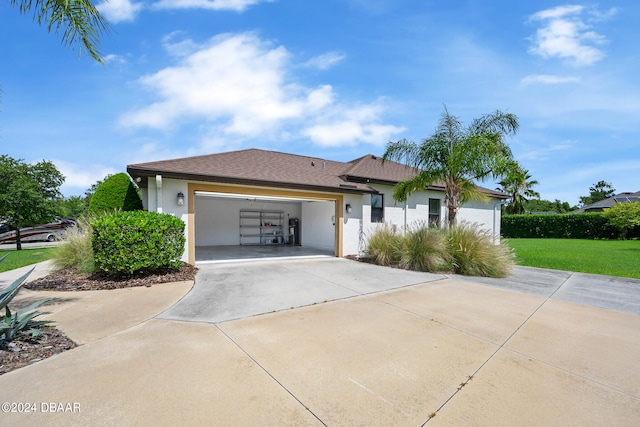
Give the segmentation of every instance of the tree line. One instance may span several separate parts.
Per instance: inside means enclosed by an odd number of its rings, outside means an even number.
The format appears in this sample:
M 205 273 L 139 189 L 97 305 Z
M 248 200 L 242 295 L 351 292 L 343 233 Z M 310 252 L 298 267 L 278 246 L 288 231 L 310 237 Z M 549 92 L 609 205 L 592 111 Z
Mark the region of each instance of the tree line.
M 75 219 L 88 213 L 91 201 L 99 186 L 112 176 L 108 174 L 104 179 L 98 181 L 85 191 L 84 196 L 76 196 L 64 197 L 60 191 L 60 187 L 64 183 L 65 178 L 52 162 L 45 160 L 40 161 L 34 164 L 29 164 L 20 159 L 15 159 L 7 155 L 0 155 L 0 224 L 5 224 L 16 231 L 17 248 L 21 250 L 20 229 L 25 227 L 49 223 L 56 217 Z M 128 175 L 123 173 L 125 180 L 129 182 Z M 131 181 L 132 186 L 136 185 Z

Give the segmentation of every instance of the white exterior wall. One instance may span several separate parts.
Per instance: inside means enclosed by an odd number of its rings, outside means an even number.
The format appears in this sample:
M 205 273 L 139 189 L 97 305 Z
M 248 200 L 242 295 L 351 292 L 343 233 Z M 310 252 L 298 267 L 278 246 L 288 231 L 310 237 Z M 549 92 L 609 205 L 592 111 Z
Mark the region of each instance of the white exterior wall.
M 367 208 L 370 216 L 370 195 L 350 195 L 344 195 L 344 204 L 350 204 L 352 209 L 351 214 L 345 211 L 343 215 L 343 255 L 355 255 L 360 253 L 365 249 L 365 245 L 363 213 Z M 343 205 L 342 209 L 346 209 Z
M 440 200 L 440 225 L 444 225 L 446 210 L 444 206 L 444 193 L 436 191 L 420 191 L 412 193 L 408 198 L 406 202 L 398 202 L 393 199 L 393 186 L 387 186 L 375 185 L 374 188 L 383 194 L 383 200 L 385 209 L 384 214 L 384 221 L 401 229 L 412 226 L 420 222 L 428 222 L 429 214 L 429 199 L 436 199 Z M 377 224 L 371 224 L 370 205 L 368 211 L 368 216 L 363 217 L 367 228 L 377 227 Z M 369 204 L 370 196 L 366 195 L 366 203 Z
M 421 222 L 429 222 L 429 199 L 440 199 L 440 226 L 446 225 L 447 215 L 443 192 L 435 191 L 419 191 L 410 195 L 406 203 L 396 202 L 393 198 L 393 186 L 371 185 L 383 195 L 384 211 L 384 223 L 371 223 L 371 207 L 369 194 L 358 196 L 345 195 L 345 203 L 352 203 L 352 214 L 345 213 L 343 235 L 343 255 L 353 255 L 361 253 L 366 247 L 367 236 L 385 224 L 394 226 L 399 230 L 416 225 Z M 493 236 L 495 243 L 499 243 L 500 227 L 500 211 L 498 199 L 491 199 L 489 203 L 470 202 L 461 207 L 457 217 L 459 221 L 468 221 L 477 224 Z
M 333 251 L 335 247 L 335 203 L 323 201 L 304 201 L 301 206 L 301 217 L 300 221 L 301 233 L 301 245 L 320 249 Z
M 486 230 L 492 237 L 496 245 L 500 242 L 500 231 L 501 215 L 500 204 L 501 200 L 497 199 L 491 199 L 488 203 L 484 203 L 473 201 L 465 204 L 460 207 L 457 217 L 457 222 L 465 221 L 478 224 L 480 228 Z
M 393 186 L 370 185 L 383 195 L 384 213 L 384 223 L 371 223 L 371 194 L 357 195 L 345 195 L 345 203 L 352 204 L 352 213 L 344 213 L 343 244 L 343 255 L 353 255 L 361 253 L 366 249 L 367 236 L 385 224 L 394 226 L 400 231 L 419 222 L 428 222 L 429 204 L 429 198 L 440 199 L 440 219 L 442 225 L 445 219 L 444 196 L 443 192 L 431 191 L 417 192 L 409 196 L 407 202 L 396 202 L 393 198 Z
M 169 214 L 173 215 L 183 220 L 185 224 L 185 249 L 181 260 L 188 263 L 188 253 L 187 249 L 189 246 L 188 235 L 188 222 L 187 218 L 188 212 L 187 200 L 188 186 L 187 181 L 163 178 L 161 180 L 160 190 L 158 191 L 158 181 L 155 176 L 148 179 L 147 202 L 142 204 L 147 210 Z M 177 193 L 182 192 L 185 197 L 184 203 L 181 207 L 177 203 Z M 162 206 L 158 206 L 158 199 L 162 199 Z

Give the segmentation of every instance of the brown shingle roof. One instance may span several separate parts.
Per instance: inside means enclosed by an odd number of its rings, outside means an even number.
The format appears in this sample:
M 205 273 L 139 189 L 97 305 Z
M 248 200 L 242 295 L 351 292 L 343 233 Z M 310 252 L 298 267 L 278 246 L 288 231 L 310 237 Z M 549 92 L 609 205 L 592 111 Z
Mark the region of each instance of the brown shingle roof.
M 382 163 L 381 158 L 370 154 L 349 162 L 349 166 L 344 175 L 347 179 L 380 182 L 392 184 L 409 179 L 416 174 L 416 170 L 396 162 L 390 161 L 386 161 Z
M 382 183 L 391 185 L 409 178 L 415 174 L 416 170 L 392 161 L 381 162 L 381 158 L 370 154 L 347 163 L 259 149 L 247 149 L 237 151 L 160 161 L 127 165 L 127 171 L 133 178 L 160 175 L 173 178 L 212 182 L 218 182 L 335 192 L 346 193 L 373 193 L 378 192 L 366 183 Z M 504 194 L 492 190 L 482 189 L 494 197 L 504 197 Z M 432 189 L 443 189 L 443 185 L 435 184 Z
M 168 177 L 215 182 L 220 182 L 306 189 L 337 192 L 353 192 L 364 193 L 376 192 L 372 188 L 363 183 L 346 182 L 342 177 L 346 167 L 346 163 L 258 149 L 249 149 L 223 153 L 129 165 L 127 170 L 131 176 L 152 176 L 158 174 Z

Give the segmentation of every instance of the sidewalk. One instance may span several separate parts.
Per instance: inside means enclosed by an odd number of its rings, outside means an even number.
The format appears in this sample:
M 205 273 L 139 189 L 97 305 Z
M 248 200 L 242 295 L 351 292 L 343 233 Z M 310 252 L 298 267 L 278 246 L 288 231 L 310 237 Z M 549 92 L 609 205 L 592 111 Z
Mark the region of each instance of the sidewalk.
M 17 279 L 31 270 L 33 270 L 26 280 L 27 283 L 42 277 L 48 275 L 52 268 L 53 263 L 50 259 L 39 263 L 0 273 L 0 289 L 3 289 L 12 283 Z

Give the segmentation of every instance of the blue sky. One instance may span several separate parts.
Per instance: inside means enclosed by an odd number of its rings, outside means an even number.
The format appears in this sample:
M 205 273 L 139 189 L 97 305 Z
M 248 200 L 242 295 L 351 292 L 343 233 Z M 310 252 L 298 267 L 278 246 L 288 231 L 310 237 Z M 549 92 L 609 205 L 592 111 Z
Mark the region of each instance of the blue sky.
M 32 15 L 21 15 L 6 2 L 0 3 L 0 87 L 0 153 L 27 161 L 52 160 L 67 178 L 62 190 L 65 195 L 78 195 L 106 174 L 124 171 L 127 164 L 256 147 L 346 162 L 366 154 L 383 154 L 386 142 L 403 138 L 418 141 L 432 134 L 445 105 L 464 122 L 497 109 L 518 115 L 521 130 L 508 140 L 515 157 L 540 183 L 536 188 L 544 199 L 578 202 L 592 184 L 604 179 L 619 191 L 640 191 L 640 3 L 634 0 L 592 3 L 492 1 L 364 0 L 114 0 L 98 5 L 113 27 L 101 44 L 106 66 L 63 46 L 58 38 L 32 22 Z

